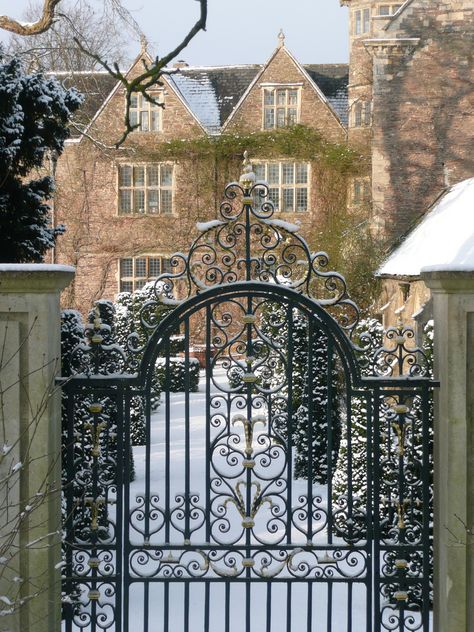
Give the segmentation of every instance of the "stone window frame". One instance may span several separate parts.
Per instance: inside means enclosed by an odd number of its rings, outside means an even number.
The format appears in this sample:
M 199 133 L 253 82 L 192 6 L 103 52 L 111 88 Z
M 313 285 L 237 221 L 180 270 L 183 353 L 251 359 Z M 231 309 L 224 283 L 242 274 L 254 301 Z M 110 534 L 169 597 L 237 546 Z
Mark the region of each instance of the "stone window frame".
M 302 83 L 266 83 L 261 85 L 262 93 L 262 114 L 261 129 L 264 131 L 279 129 L 299 124 L 301 119 Z M 273 110 L 273 126 L 269 127 L 266 126 L 266 111 Z M 293 123 L 288 123 L 288 116 L 287 112 L 291 109 L 296 109 L 296 119 Z M 278 125 L 278 110 L 285 110 L 285 125 Z M 277 104 L 277 92 L 282 92 L 286 91 L 285 104 Z M 273 104 L 266 103 L 266 93 L 273 90 L 274 96 Z M 297 103 L 292 105 L 289 101 L 289 91 L 296 92 L 296 97 Z
M 269 189 L 269 198 L 271 201 L 271 191 L 278 189 L 278 202 L 275 206 L 275 211 L 284 214 L 295 214 L 308 213 L 310 208 L 311 178 L 311 163 L 306 161 L 282 159 L 278 160 L 267 160 L 253 161 L 253 168 L 258 180 L 267 182 Z M 281 210 L 281 202 L 284 198 L 284 190 L 289 190 L 293 191 L 292 210 Z M 297 206 L 298 202 L 297 197 L 297 191 L 306 190 L 306 208 L 298 210 Z M 284 182 L 284 165 L 292 165 L 293 169 L 293 183 Z M 306 165 L 306 182 L 296 182 L 297 178 L 297 165 Z M 270 181 L 274 178 L 269 177 L 270 167 L 274 167 L 278 164 L 278 183 Z M 263 200 L 256 195 L 254 204 L 258 207 L 258 203 Z M 264 174 L 259 174 L 259 167 L 264 167 Z
M 172 256 L 154 253 L 143 254 L 126 257 L 121 257 L 117 262 L 118 292 L 134 292 L 144 286 L 147 282 L 152 281 L 162 274 L 171 270 L 170 262 Z M 130 273 L 124 268 L 131 263 Z M 125 289 L 123 284 L 129 284 L 132 289 Z M 159 271 L 154 267 L 158 261 L 159 267 Z M 139 268 L 142 264 L 143 261 L 144 268 Z
M 352 118 L 352 127 L 357 128 L 370 127 L 372 122 L 372 102 L 369 100 L 358 100 L 353 104 L 352 109 L 353 113 Z
M 369 178 L 354 178 L 352 184 L 352 188 L 351 197 L 353 205 L 360 205 L 370 203 L 371 197 L 371 183 Z
M 371 17 L 372 17 L 370 8 L 364 8 L 362 9 L 358 9 L 354 11 L 354 22 L 353 31 L 355 36 L 365 35 L 370 33 Z
M 116 206 L 118 215 L 123 216 L 137 217 L 142 216 L 171 216 L 175 214 L 176 165 L 171 162 L 122 162 L 117 164 L 116 174 L 117 190 L 117 197 Z M 130 210 L 123 210 L 121 195 L 122 191 L 130 191 Z M 162 173 L 165 166 L 171 168 L 171 184 L 162 184 Z M 135 169 L 143 168 L 145 177 L 143 185 L 135 184 Z M 132 176 L 131 184 L 123 184 L 122 175 L 122 170 L 126 167 L 130 168 Z M 150 184 L 149 175 L 149 171 L 153 167 L 158 167 L 158 184 Z M 171 200 L 169 210 L 162 211 L 163 197 L 163 192 L 169 192 Z M 143 191 L 143 196 L 144 210 L 136 210 L 137 200 L 136 192 Z M 156 197 L 157 211 L 149 210 L 150 206 L 150 192 L 156 192 Z
M 386 2 L 378 6 L 378 13 L 377 11 L 378 16 L 383 17 L 390 17 L 396 14 L 399 9 L 401 8 L 402 4 L 403 3 L 392 3 Z M 382 9 L 387 9 L 387 13 L 382 13 Z
M 163 108 L 146 100 L 140 93 L 131 94 L 131 103 L 129 111 L 129 121 L 132 126 L 138 124 L 138 127 L 134 129 L 134 132 L 143 133 L 158 133 L 163 131 Z M 164 103 L 164 90 L 152 92 L 148 95 L 160 103 Z M 143 114 L 147 114 L 147 128 L 143 130 Z M 152 123 L 153 119 L 157 120 L 154 125 Z

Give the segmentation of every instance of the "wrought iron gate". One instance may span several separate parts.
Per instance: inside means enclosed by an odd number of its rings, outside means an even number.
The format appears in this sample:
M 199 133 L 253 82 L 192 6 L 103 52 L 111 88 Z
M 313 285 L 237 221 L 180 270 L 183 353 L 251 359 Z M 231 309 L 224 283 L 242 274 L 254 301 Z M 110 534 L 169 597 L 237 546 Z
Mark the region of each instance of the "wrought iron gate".
M 429 379 L 423 353 L 415 345 L 411 329 L 401 327 L 387 332 L 386 346 L 374 352 L 375 340 L 359 333 L 357 308 L 348 295 L 343 277 L 328 270 L 326 253 L 312 254 L 294 225 L 276 219 L 264 184 L 256 183 L 248 160 L 239 184 L 229 184 L 218 220 L 197 227 L 202 231 L 187 254 L 176 254 L 172 261 L 172 272 L 158 278 L 142 311 L 139 327 L 120 348 L 98 316 L 88 332 L 88 343 L 76 347 L 70 360 L 76 374 L 64 382 L 64 408 L 69 422 L 65 442 L 65 592 L 68 596 L 64 624 L 65 632 L 102 630 L 152 632 L 402 631 L 430 630 L 430 469 L 431 450 L 430 405 L 433 382 Z M 176 375 L 173 345 L 178 330 L 182 341 L 182 392 L 171 393 Z M 131 426 L 144 418 L 145 444 L 131 451 Z M 196 348 L 204 366 L 199 391 L 193 392 Z M 152 410 L 158 381 L 162 392 L 160 408 Z

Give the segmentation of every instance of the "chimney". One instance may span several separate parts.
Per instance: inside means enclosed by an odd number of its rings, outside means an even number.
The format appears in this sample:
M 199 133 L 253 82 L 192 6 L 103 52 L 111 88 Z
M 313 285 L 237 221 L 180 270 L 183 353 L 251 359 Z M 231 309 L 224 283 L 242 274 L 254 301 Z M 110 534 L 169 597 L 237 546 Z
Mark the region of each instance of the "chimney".
M 175 64 L 174 62 L 173 68 L 179 69 L 189 67 L 189 65 L 186 61 L 182 60 L 178 60 Z

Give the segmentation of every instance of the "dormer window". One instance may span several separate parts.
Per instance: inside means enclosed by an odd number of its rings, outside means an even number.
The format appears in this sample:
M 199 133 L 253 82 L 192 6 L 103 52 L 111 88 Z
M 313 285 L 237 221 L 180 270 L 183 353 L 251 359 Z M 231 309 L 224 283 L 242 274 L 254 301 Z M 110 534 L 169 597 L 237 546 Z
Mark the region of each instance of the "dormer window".
M 299 89 L 291 87 L 286 88 L 276 87 L 274 88 L 270 87 L 263 90 L 263 108 L 264 112 L 263 121 L 263 129 L 269 129 L 282 128 L 297 124 L 299 121 Z
M 162 127 L 162 107 L 158 104 L 149 102 L 140 94 L 132 94 L 130 104 L 129 118 L 131 126 L 138 126 L 135 131 L 145 132 L 154 131 L 161 131 Z M 163 93 L 149 94 L 154 99 L 160 104 L 163 100 Z

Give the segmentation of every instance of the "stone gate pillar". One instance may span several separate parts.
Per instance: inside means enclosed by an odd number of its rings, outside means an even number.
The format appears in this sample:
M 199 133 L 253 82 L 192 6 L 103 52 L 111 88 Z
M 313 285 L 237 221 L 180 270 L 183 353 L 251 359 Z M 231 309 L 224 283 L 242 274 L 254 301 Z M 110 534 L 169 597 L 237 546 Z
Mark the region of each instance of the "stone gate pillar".
M 474 541 L 473 537 L 474 517 L 474 271 L 426 268 L 422 272 L 423 279 L 432 292 L 435 324 L 435 375 L 440 381 L 440 388 L 436 398 L 434 459 L 435 457 L 434 492 L 435 583 L 434 608 L 435 632 L 466 632 L 474 629 Z
M 0 265 L 0 611 L 0 632 L 60 632 L 60 603 L 61 518 L 60 490 L 61 478 L 61 432 L 60 395 L 54 381 L 60 370 L 60 292 L 74 277 L 74 268 L 56 265 Z

